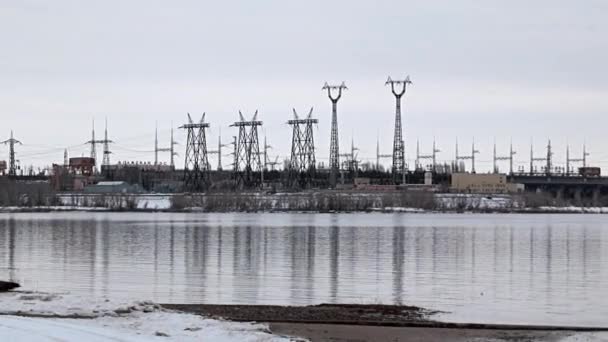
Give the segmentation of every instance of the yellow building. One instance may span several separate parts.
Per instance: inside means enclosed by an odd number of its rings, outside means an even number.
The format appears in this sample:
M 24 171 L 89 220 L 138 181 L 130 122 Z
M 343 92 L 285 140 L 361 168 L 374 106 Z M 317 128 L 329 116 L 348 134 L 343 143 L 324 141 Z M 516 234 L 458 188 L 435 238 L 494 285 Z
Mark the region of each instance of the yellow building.
M 451 183 L 451 188 L 453 192 L 476 193 L 486 193 L 490 194 L 519 192 L 523 190 L 522 184 L 508 183 L 506 174 L 482 174 L 460 173 L 456 173 L 452 174 Z

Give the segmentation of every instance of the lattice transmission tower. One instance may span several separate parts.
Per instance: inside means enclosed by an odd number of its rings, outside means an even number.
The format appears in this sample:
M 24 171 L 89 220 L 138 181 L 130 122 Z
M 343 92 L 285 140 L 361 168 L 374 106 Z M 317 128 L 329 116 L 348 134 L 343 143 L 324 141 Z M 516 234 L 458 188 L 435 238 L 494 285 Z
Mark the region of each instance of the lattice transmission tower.
M 258 127 L 262 126 L 262 121 L 257 120 L 258 112 L 257 109 L 252 119 L 247 121 L 239 110 L 240 121 L 234 122 L 230 127 L 238 127 L 239 131 L 238 137 L 236 141 L 234 155 L 234 170 L 235 184 L 237 188 L 247 188 L 256 187 L 262 185 L 262 165 L 260 155 L 258 132 Z
M 305 119 L 300 119 L 295 109 L 293 109 L 294 119 L 287 121 L 292 128 L 292 139 L 291 156 L 289 166 L 289 179 L 288 183 L 290 187 L 297 188 L 306 188 L 312 185 L 314 177 L 316 164 L 313 125 L 318 124 L 318 120 L 312 118 L 313 107 L 311 108 L 308 115 Z
M 188 122 L 180 127 L 187 130 L 187 139 L 184 172 L 184 186 L 187 191 L 195 192 L 205 190 L 209 187 L 209 180 L 208 155 L 206 141 L 206 130 L 210 124 L 205 122 L 205 113 L 202 114 L 201 120 L 197 123 L 194 122 L 188 112 Z
M 330 150 L 330 157 L 329 161 L 330 173 L 330 186 L 335 188 L 340 168 L 339 157 L 339 142 L 338 129 L 337 108 L 337 104 L 342 95 L 343 90 L 348 90 L 344 82 L 340 85 L 330 85 L 327 83 L 323 86 L 322 90 L 327 90 L 328 96 L 332 103 L 332 116 L 331 127 Z
M 18 140 L 14 138 L 13 132 L 11 129 L 11 134 L 9 139 L 2 142 L 3 144 L 8 145 L 9 145 L 9 166 L 8 175 L 12 177 L 16 176 L 17 174 L 17 165 L 15 155 L 15 144 L 17 144 L 21 145 L 22 143 Z
M 401 102 L 401 99 L 405 93 L 408 84 L 412 84 L 412 83 L 408 75 L 404 80 L 393 80 L 389 77 L 385 84 L 391 86 L 391 90 L 396 100 L 395 124 L 394 131 L 393 154 L 393 179 L 395 183 L 400 183 L 400 174 L 405 174 L 405 151 L 404 140 L 402 136 Z

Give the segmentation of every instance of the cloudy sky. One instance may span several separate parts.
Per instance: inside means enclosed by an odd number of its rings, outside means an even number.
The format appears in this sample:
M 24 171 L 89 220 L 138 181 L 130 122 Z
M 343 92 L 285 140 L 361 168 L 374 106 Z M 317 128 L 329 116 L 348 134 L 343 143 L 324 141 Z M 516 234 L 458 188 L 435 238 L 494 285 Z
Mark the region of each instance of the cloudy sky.
M 324 82 L 346 82 L 349 88 L 338 105 L 341 149 L 346 150 L 353 138 L 363 160 L 375 160 L 376 138 L 380 138 L 382 153 L 391 152 L 395 101 L 384 83 L 388 75 L 399 79 L 409 74 L 414 82 L 404 100 L 404 121 L 408 160 L 413 163 L 417 138 L 424 153 L 429 152 L 434 136 L 442 151 L 440 160 L 452 160 L 457 137 L 465 151 L 474 137 L 480 151 L 478 170 L 491 168 L 492 142 L 496 139 L 500 154 L 506 154 L 511 138 L 518 153 L 517 164 L 528 165 L 530 139 L 534 138 L 537 154 L 541 154 L 548 138 L 552 138 L 558 165 L 564 157 L 567 142 L 576 155 L 586 141 L 591 163 L 608 167 L 607 132 L 608 122 L 608 1 L 476 1 L 470 0 L 448 1 L 319 1 L 162 1 L 150 0 L 66 1 L 0 0 L 0 138 L 7 138 L 12 128 L 24 145 L 17 148 L 22 165 L 62 162 L 64 148 L 68 147 L 71 157 L 89 153 L 84 143 L 90 138 L 91 122 L 95 117 L 98 137 L 103 133 L 103 119 L 108 119 L 115 160 L 153 160 L 154 126 L 158 122 L 162 145 L 168 145 L 170 126 L 184 123 L 187 111 L 197 116 L 206 111 L 211 127 L 208 140 L 215 143 L 220 130 L 226 142 L 237 132 L 228 125 L 237 119 L 239 109 L 249 116 L 258 108 L 273 156 L 286 157 L 290 150 L 290 130 L 286 123 L 293 107 L 303 114 L 312 106 L 319 121 L 316 138 L 319 161 L 328 161 L 331 105 L 321 88 Z M 182 163 L 184 131 L 176 132 Z M 0 149 L 0 159 L 7 159 L 8 149 Z

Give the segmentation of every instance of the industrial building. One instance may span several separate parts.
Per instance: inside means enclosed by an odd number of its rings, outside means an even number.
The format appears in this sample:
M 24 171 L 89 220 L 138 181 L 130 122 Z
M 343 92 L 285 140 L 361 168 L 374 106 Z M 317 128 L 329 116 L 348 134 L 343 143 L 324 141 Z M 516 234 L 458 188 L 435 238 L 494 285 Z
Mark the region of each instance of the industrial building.
M 465 193 L 498 194 L 523 192 L 524 188 L 523 184 L 513 183 L 509 182 L 506 174 L 486 174 L 464 173 L 453 173 L 451 176 L 451 184 L 450 189 L 452 192 Z

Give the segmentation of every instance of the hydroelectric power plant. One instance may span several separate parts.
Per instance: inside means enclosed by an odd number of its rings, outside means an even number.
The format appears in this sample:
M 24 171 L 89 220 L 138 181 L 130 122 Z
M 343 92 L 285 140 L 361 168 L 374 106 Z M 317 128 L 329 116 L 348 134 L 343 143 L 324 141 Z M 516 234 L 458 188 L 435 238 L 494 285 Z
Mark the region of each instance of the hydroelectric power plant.
M 362 162 L 353 140 L 349 146 L 340 146 L 338 100 L 347 101 L 345 81 L 334 86 L 326 82 L 322 88 L 331 102 L 330 146 L 317 146 L 315 136 L 317 123 L 330 117 L 311 108 L 304 117 L 294 109 L 285 118 L 291 132 L 290 155 L 272 155 L 272 134 L 261 137 L 263 113 L 243 114 L 239 111 L 237 120 L 231 126 L 234 135 L 232 143 L 222 143 L 221 130 L 217 142 L 208 141 L 208 129 L 213 126 L 213 114 L 202 114 L 199 118 L 184 113 L 185 124 L 178 126 L 186 138 L 185 146 L 178 146 L 172 126 L 170 139 L 165 147 L 160 147 L 157 127 L 154 142 L 154 163 L 132 160 L 112 161 L 112 147 L 118 148 L 119 137 L 110 138 L 106 119 L 103 139 L 96 138 L 94 120 L 89 141 L 89 156 L 69 157 L 69 149 L 65 149 L 62 162 L 36 168 L 29 166 L 26 157 L 20 159 L 18 149 L 22 143 L 11 130 L 9 139 L 2 142 L 8 147 L 7 161 L 0 161 L 0 187 L 8 189 L 2 200 L 6 205 L 65 203 L 66 194 L 95 196 L 104 195 L 182 194 L 190 197 L 194 194 L 222 194 L 226 197 L 248 194 L 305 193 L 340 194 L 345 198 L 371 194 L 372 198 L 388 194 L 470 194 L 491 195 L 526 194 L 543 197 L 542 204 L 566 203 L 590 206 L 608 206 L 608 177 L 602 177 L 600 168 L 590 163 L 590 154 L 584 145 L 580 157 L 573 154 L 567 145 L 566 161 L 555 160 L 552 144 L 549 139 L 542 154 L 538 155 L 531 143 L 528 168 L 514 167 L 514 156 L 523 156 L 510 145 L 507 153 L 499 154 L 495 142 L 492 153 L 492 170 L 481 174 L 476 166 L 480 153 L 473 141 L 470 147 L 464 147 L 455 141 L 453 156 L 446 158 L 446 150 L 433 142 L 431 153 L 423 154 L 417 140 L 413 166 L 407 164 L 405 146 L 414 144 L 404 133 L 407 120 L 403 120 L 402 103 L 406 99 L 407 91 L 413 84 L 409 76 L 401 80 L 387 79 L 386 84 L 395 98 L 395 109 L 392 154 L 381 153 L 380 144 L 376 146 L 375 162 Z M 317 151 L 329 148 L 329 163 L 318 162 Z M 168 162 L 163 162 L 161 153 L 169 153 Z M 183 169 L 177 166 L 178 157 L 184 160 Z M 369 204 L 357 209 L 366 210 L 377 205 Z M 381 163 L 385 159 L 392 161 L 387 168 Z M 505 164 L 508 171 L 500 172 L 500 164 Z M 317 207 L 332 210 L 333 205 Z M 416 205 L 411 198 L 406 205 Z M 217 160 L 216 167 L 210 157 Z M 97 151 L 101 147 L 101 159 Z M 221 161 L 230 161 L 228 166 Z

